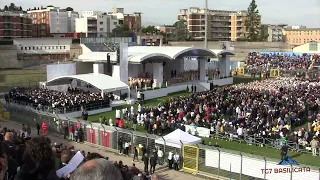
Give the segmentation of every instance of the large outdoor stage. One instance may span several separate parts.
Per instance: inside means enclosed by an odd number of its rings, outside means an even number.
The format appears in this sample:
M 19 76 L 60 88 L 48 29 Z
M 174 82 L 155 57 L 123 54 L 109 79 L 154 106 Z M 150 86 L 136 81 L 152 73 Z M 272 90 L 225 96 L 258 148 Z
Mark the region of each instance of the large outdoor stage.
M 234 55 L 230 48 L 230 42 L 225 42 L 225 49 L 208 49 L 192 47 L 174 47 L 134 46 L 128 47 L 128 43 L 120 43 L 117 52 L 99 52 L 91 50 L 86 44 L 80 44 L 83 49 L 83 53 L 74 63 L 66 64 L 56 64 L 48 65 L 47 70 L 47 81 L 42 83 L 39 87 L 60 91 L 65 91 L 69 88 L 77 88 L 96 93 L 101 93 L 101 98 L 111 93 L 117 99 L 110 104 L 110 108 L 99 109 L 89 112 L 89 114 L 95 114 L 111 110 L 114 107 L 125 104 L 133 104 L 137 98 L 137 91 L 143 91 L 145 100 L 167 96 L 168 94 L 182 91 L 186 91 L 187 87 L 191 90 L 192 85 L 197 86 L 197 92 L 210 90 L 210 85 L 221 86 L 233 83 L 233 79 L 230 75 L 230 56 Z M 208 69 L 208 63 L 214 59 L 216 65 L 213 71 Z M 67 117 L 79 117 L 79 112 L 73 112 L 64 115 Z

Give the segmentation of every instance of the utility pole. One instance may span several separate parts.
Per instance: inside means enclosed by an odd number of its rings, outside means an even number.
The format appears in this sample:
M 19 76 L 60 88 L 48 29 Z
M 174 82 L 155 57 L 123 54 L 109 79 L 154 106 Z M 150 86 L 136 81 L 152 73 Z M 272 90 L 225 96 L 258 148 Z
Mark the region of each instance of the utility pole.
M 208 33 L 208 0 L 205 0 L 205 49 L 208 49 L 208 42 L 206 41 L 208 41 L 207 37 Z

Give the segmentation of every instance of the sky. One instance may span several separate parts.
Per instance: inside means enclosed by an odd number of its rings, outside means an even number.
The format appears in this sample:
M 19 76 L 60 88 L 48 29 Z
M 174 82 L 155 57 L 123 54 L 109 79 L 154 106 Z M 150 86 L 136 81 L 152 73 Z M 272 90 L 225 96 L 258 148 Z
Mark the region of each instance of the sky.
M 110 12 L 113 7 L 124 8 L 125 13 L 142 12 L 142 25 L 172 25 L 176 20 L 180 9 L 186 9 L 192 7 L 205 7 L 205 0 L 88 0 L 20 0 L 0 0 L 0 7 L 14 2 L 18 6 L 22 6 L 24 9 L 43 6 L 52 5 L 63 8 L 71 7 L 80 14 L 83 11 L 88 10 Z M 262 24 L 277 24 L 300 25 L 304 25 L 310 28 L 320 28 L 320 0 L 256 0 L 260 14 L 262 15 Z M 252 0 L 208 0 L 208 9 L 231 10 L 246 10 L 251 1 Z

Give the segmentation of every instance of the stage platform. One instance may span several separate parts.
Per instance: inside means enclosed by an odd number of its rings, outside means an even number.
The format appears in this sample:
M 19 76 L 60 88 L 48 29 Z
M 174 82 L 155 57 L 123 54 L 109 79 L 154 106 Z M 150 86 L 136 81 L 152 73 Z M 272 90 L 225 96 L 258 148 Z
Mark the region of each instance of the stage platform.
M 211 81 L 214 85 L 222 86 L 230 84 L 233 84 L 233 77 L 228 77 L 230 78 L 219 79 L 204 81 L 197 80 L 193 81 L 189 81 L 187 82 L 174 84 L 170 85 L 166 88 L 164 88 L 152 90 L 143 91 L 143 92 L 145 96 L 145 100 L 153 99 L 163 97 L 168 96 L 168 94 L 178 92 L 183 91 L 187 89 L 187 86 L 189 86 L 189 91 L 191 91 L 191 86 L 192 84 L 197 86 L 197 92 L 200 92 L 210 90 L 210 85 Z M 136 98 L 136 90 L 131 90 L 131 96 L 132 98 Z

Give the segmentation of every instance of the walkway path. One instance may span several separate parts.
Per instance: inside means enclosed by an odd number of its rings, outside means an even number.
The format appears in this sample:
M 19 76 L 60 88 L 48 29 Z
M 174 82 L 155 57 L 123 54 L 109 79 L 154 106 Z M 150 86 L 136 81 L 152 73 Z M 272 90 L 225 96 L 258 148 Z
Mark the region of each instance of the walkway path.
M 90 146 L 89 143 L 84 143 L 82 144 L 68 141 L 62 138 L 64 137 L 58 134 L 50 134 L 49 132 L 49 138 L 51 139 L 52 143 L 58 143 L 58 144 L 62 143 L 65 145 L 69 146 L 73 146 L 77 149 L 80 149 L 85 151 L 86 152 L 95 152 L 107 157 L 112 161 L 123 161 L 124 164 L 130 166 L 132 165 L 132 158 L 130 157 L 126 157 L 110 152 L 108 152 L 100 148 Z M 158 165 L 156 172 L 159 176 L 161 180 L 179 180 L 183 179 L 185 180 L 189 179 L 196 180 L 202 180 L 202 178 L 197 177 L 190 174 L 188 174 L 171 170 L 165 167 L 159 167 Z M 15 122 L 9 121 L 0 121 L 1 128 L 6 127 L 9 129 L 11 129 L 19 130 L 23 127 L 21 125 Z M 143 163 L 136 163 L 136 165 L 139 169 L 143 169 Z M 31 136 L 35 136 L 36 132 L 36 128 L 33 128 L 32 131 Z

